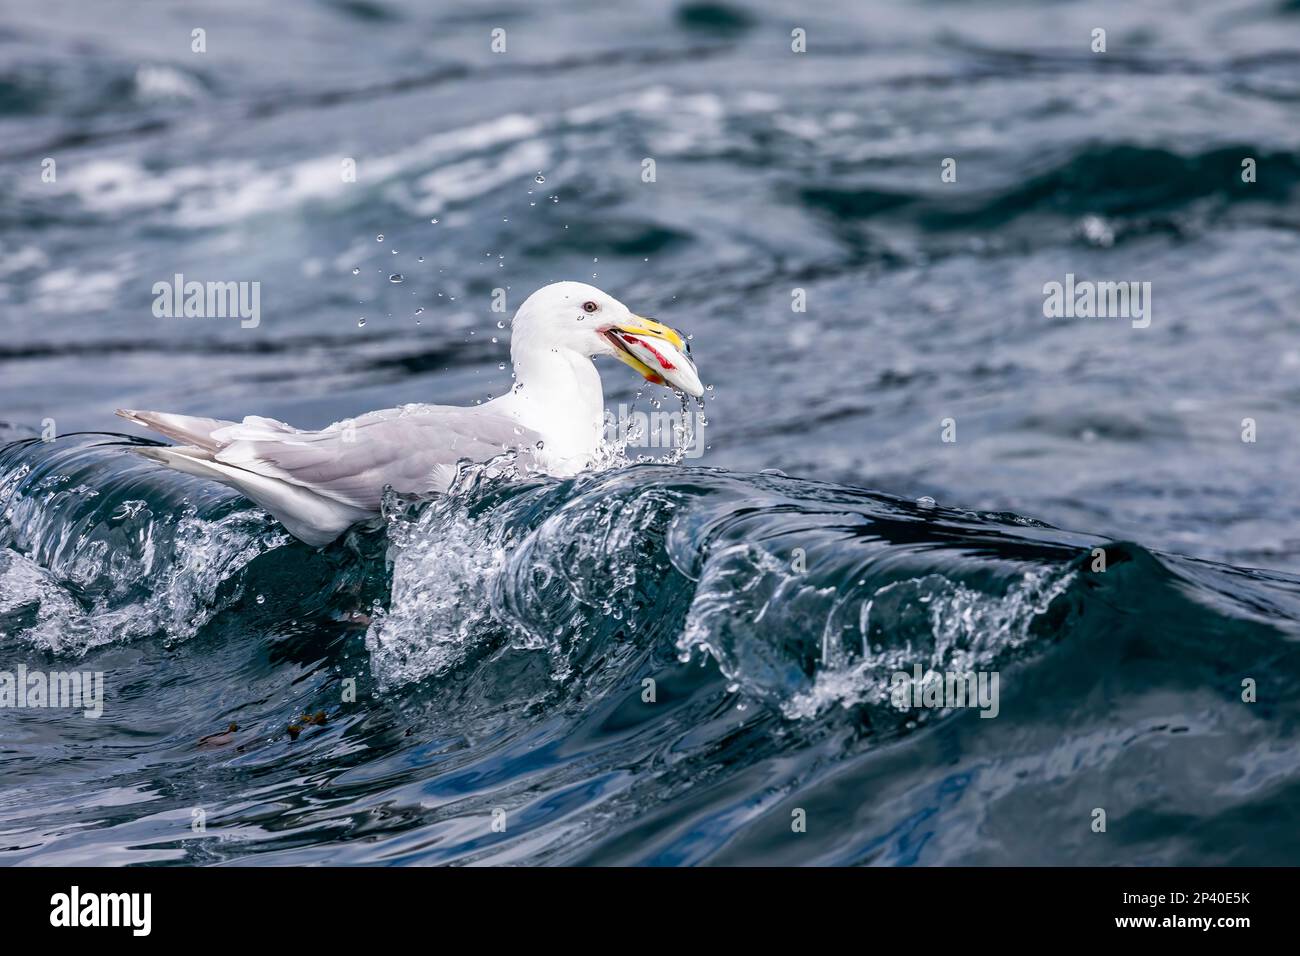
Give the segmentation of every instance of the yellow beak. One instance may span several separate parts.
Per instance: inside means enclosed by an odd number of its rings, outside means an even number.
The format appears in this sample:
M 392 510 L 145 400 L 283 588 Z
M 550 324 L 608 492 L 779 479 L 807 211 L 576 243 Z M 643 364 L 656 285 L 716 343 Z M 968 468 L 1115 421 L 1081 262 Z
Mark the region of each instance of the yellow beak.
M 629 321 L 615 324 L 600 330 L 613 347 L 614 354 L 650 382 L 657 384 L 665 384 L 697 397 L 703 394 L 703 389 L 688 351 L 685 337 L 674 329 L 648 318 L 633 315 Z

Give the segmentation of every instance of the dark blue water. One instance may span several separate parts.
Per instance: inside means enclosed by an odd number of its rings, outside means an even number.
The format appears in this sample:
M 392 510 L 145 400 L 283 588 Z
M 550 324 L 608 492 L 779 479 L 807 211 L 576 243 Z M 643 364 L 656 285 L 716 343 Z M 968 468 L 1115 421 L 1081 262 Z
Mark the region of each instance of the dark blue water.
M 1300 676 L 1300 455 L 1295 424 L 1300 362 L 1300 11 L 1283 2 L 1106 4 L 749 4 L 525 5 L 305 2 L 147 5 L 113 1 L 0 6 L 0 420 L 0 669 L 102 671 L 105 713 L 0 708 L 0 861 L 11 863 L 1296 863 L 1300 785 L 1295 685 Z M 507 340 L 490 303 L 565 277 L 593 281 L 641 312 L 688 330 L 708 395 L 708 452 L 683 464 L 619 466 L 564 482 L 495 480 L 469 470 L 447 498 L 390 502 L 385 524 L 316 552 L 229 491 L 125 455 L 113 408 L 153 408 L 227 418 L 263 413 L 308 428 L 399 402 L 475 403 L 509 387 Z M 1000 709 L 897 710 L 889 699 L 889 675 L 914 667 L 999 673 Z M 261 321 L 155 318 L 152 286 L 174 276 L 261 284 Z M 1152 320 L 1044 318 L 1044 283 L 1079 279 L 1151 282 Z M 627 369 L 603 368 L 609 405 L 651 408 Z M 808 54 L 790 52 L 793 28 L 808 31 Z M 1107 29 L 1107 53 L 1090 51 L 1093 28 Z M 508 31 L 505 55 L 488 48 L 496 27 Z M 943 159 L 957 159 L 957 182 L 940 181 Z

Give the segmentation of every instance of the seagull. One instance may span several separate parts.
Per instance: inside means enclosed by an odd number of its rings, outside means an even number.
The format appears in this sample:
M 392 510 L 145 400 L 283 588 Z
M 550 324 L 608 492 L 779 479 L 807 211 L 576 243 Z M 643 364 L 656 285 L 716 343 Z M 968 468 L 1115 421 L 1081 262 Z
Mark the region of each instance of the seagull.
M 317 431 L 302 430 L 269 418 L 249 415 L 239 422 L 150 411 L 119 409 L 117 415 L 183 444 L 134 447 L 130 450 L 176 470 L 231 486 L 275 517 L 294 536 L 312 546 L 324 547 L 356 523 L 377 517 L 386 488 L 414 496 L 448 491 L 460 460 L 483 462 L 513 450 L 527 469 L 559 477 L 573 476 L 595 462 L 605 421 L 601 379 L 592 359 L 613 355 L 650 381 L 699 398 L 704 391 L 683 334 L 654 320 L 634 314 L 621 302 L 589 284 L 564 280 L 538 289 L 520 306 L 511 323 L 511 353 L 515 382 L 508 394 L 471 407 L 415 404 L 374 411 Z

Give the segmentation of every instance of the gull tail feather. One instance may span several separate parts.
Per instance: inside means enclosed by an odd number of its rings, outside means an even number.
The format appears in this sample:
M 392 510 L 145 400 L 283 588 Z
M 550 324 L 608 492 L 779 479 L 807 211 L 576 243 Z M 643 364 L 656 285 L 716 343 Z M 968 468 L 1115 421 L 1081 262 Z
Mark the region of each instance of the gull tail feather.
M 125 409 L 117 409 L 116 415 L 177 441 L 215 452 L 221 447 L 219 441 L 212 436 L 215 431 L 235 424 L 228 421 L 160 412 Z
M 187 474 L 216 481 L 240 492 L 280 521 L 291 534 L 310 545 L 321 547 L 328 544 L 354 523 L 370 516 L 369 512 L 332 500 L 303 487 L 214 460 L 210 451 L 202 446 L 140 446 L 129 449 L 135 453 Z

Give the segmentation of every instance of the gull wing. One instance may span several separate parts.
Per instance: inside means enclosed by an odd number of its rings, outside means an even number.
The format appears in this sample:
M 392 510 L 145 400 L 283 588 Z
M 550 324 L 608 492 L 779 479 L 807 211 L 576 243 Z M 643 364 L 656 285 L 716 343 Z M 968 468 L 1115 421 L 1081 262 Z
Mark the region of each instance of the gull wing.
M 321 431 L 303 431 L 271 419 L 252 416 L 211 433 L 218 447 L 213 456 L 214 461 L 305 488 L 344 505 L 378 512 L 385 485 L 400 492 L 417 494 L 446 490 L 461 459 L 483 461 L 515 448 L 532 449 L 540 436 L 510 419 L 482 408 L 421 405 L 382 410 L 337 423 Z

